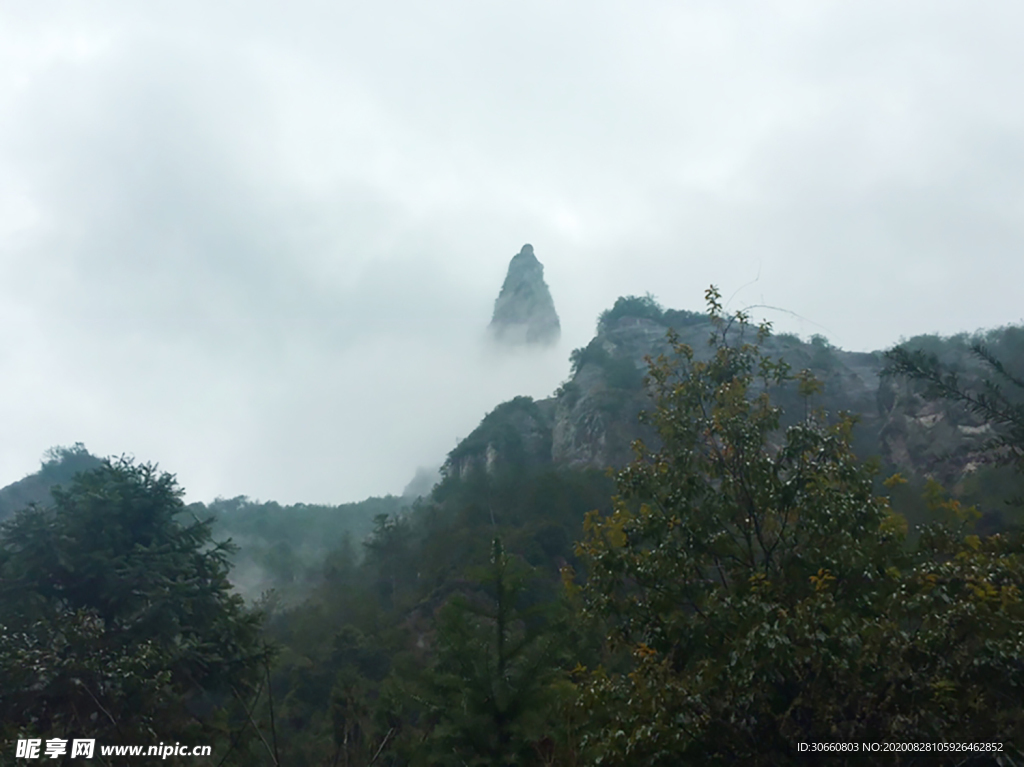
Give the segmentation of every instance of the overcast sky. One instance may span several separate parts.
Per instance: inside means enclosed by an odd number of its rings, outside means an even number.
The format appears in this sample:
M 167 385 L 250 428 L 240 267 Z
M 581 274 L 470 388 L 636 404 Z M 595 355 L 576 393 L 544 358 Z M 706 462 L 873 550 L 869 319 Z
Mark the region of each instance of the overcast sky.
M 545 397 L 567 376 L 569 350 L 590 340 L 597 314 L 620 295 L 652 292 L 667 307 L 700 309 L 704 288 L 717 283 L 734 308 L 763 303 L 792 312 L 753 311 L 804 337 L 820 332 L 845 349 L 877 349 L 922 332 L 950 333 L 1022 322 L 1024 310 L 1024 6 L 1017 2 L 487 2 L 3 2 L 0 18 L 0 486 L 36 469 L 46 447 L 83 441 L 97 455 L 130 453 L 176 473 L 193 500 L 241 494 L 286 502 L 344 502 L 401 490 L 418 466 L 437 465 L 495 404 L 519 393 Z M 509 260 L 527 241 L 535 246 L 563 324 L 563 343 L 548 353 L 498 356 L 481 339 Z

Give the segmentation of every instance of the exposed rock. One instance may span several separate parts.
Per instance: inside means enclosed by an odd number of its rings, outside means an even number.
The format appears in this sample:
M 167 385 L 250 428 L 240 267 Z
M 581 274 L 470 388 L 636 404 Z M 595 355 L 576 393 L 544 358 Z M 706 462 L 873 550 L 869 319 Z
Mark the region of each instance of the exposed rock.
M 961 406 L 946 400 L 924 398 L 920 387 L 905 381 L 885 381 L 879 397 L 884 419 L 879 436 L 879 443 L 883 456 L 894 466 L 911 475 L 934 478 L 950 487 L 965 475 L 992 461 L 995 457 L 985 448 L 993 435 L 991 426 Z
M 444 472 L 462 476 L 478 468 L 491 473 L 522 460 L 578 468 L 622 467 L 632 459 L 631 443 L 638 438 L 657 449 L 657 437 L 651 428 L 638 423 L 638 413 L 654 405 L 644 384 L 648 358 L 670 351 L 665 332 L 672 326 L 681 341 L 692 348 L 697 359 L 707 359 L 712 349 L 708 343 L 712 328 L 707 316 L 691 312 L 663 311 L 651 301 L 629 297 L 601 316 L 596 336 L 587 347 L 573 351 L 571 378 L 549 399 L 536 402 L 522 397 L 499 406 L 450 455 Z M 881 353 L 845 352 L 817 336 L 807 343 L 795 336 L 784 334 L 767 338 L 760 347 L 767 356 L 784 358 L 794 371 L 809 369 L 826 387 L 808 401 L 799 396 L 795 383 L 773 391 L 773 401 L 783 409 L 783 428 L 803 418 L 810 408 L 823 410 L 832 417 L 843 411 L 858 415 L 852 448 L 861 459 L 878 456 L 889 469 L 920 477 L 934 477 L 949 487 L 994 457 L 986 449 L 993 430 L 958 404 L 924 397 L 919 384 L 881 377 L 885 362 Z M 979 385 L 982 373 L 966 347 L 949 351 L 944 362 L 963 372 L 965 383 Z
M 653 440 L 653 432 L 639 423 L 639 412 L 653 405 L 642 380 L 646 371 L 645 357 L 666 351 L 665 327 L 649 320 L 629 317 L 601 330 L 589 346 L 574 353 L 572 379 L 559 389 L 552 438 L 552 458 L 554 462 L 575 468 L 623 466 L 632 458 L 631 444 L 636 439 Z
M 534 344 L 549 345 L 557 342 L 560 336 L 560 324 L 549 289 L 543 278 L 543 267 L 534 254 L 532 245 L 526 243 L 517 255 L 511 259 L 505 280 L 495 304 L 494 313 L 489 328 L 493 337 L 500 342 L 511 344 Z
M 479 426 L 450 453 L 441 471 L 444 477 L 464 478 L 479 470 L 492 474 L 507 466 L 526 466 L 549 463 L 551 459 L 551 442 L 552 420 L 555 402 L 551 399 L 536 401 L 529 397 L 521 396 L 499 405 L 483 419 Z

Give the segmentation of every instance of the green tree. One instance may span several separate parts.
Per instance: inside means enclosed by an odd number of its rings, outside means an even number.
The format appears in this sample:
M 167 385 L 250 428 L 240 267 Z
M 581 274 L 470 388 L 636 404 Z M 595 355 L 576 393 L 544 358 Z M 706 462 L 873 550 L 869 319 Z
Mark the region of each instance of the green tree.
M 652 320 L 659 323 L 664 315 L 664 310 L 652 294 L 648 293 L 644 296 L 629 296 L 619 297 L 611 309 L 605 310 L 599 315 L 598 330 L 605 330 L 609 328 L 618 320 L 623 317 L 629 317 Z
M 936 522 L 923 531 L 917 551 L 905 547 L 906 522 L 873 492 L 872 471 L 858 462 L 849 447 L 853 420 L 843 416 L 829 426 L 820 414 L 780 431 L 780 410 L 771 404 L 770 390 L 794 377 L 808 395 L 818 382 L 760 354 L 757 343 L 741 342 L 752 331 L 745 316 L 725 319 L 714 287 L 707 293 L 714 331 L 711 358 L 702 362 L 672 334 L 673 355 L 652 362 L 649 376 L 657 404 L 649 417 L 663 444 L 658 452 L 637 444 L 637 460 L 618 474 L 619 493 L 611 516 L 589 516 L 580 550 L 588 575 L 581 594 L 586 615 L 610 636 L 603 665 L 578 673 L 580 704 L 590 724 L 586 742 L 589 759 L 604 765 L 718 763 L 782 764 L 798 760 L 798 742 L 935 741 L 1002 741 L 1010 750 L 1024 746 L 1024 719 L 1020 691 L 1024 681 L 1024 579 L 1020 541 L 970 536 L 965 511 L 951 501 L 944 506 L 962 519 L 957 527 Z M 758 342 L 769 333 L 764 325 L 757 332 Z
M 517 765 L 540 764 L 544 754 L 553 749 L 550 718 L 557 700 L 558 657 L 544 607 L 523 605 L 528 570 L 505 552 L 500 539 L 494 538 L 490 565 L 477 573 L 486 594 L 474 597 L 456 596 L 443 607 L 438 615 L 435 662 L 424 682 L 420 701 L 426 705 L 426 716 L 433 726 L 426 741 L 427 751 L 418 756 L 420 763 L 434 765 Z
M 401 605 L 403 597 L 407 597 L 416 580 L 412 552 L 413 537 L 409 520 L 405 515 L 378 514 L 374 518 L 374 530 L 363 544 L 366 556 L 364 564 L 374 575 L 379 603 L 389 610 Z
M 112 742 L 152 741 L 213 732 L 217 711 L 235 696 L 243 696 L 265 656 L 258 639 L 259 615 L 247 610 L 228 582 L 230 545 L 211 542 L 210 521 L 183 520 L 182 492 L 171 475 L 125 458 L 105 461 L 98 469 L 79 474 L 67 489 L 53 489 L 53 508 L 32 508 L 21 512 L 0 528 L 0 680 L 0 718 L 9 736 L 18 731 L 37 737 L 97 737 Z

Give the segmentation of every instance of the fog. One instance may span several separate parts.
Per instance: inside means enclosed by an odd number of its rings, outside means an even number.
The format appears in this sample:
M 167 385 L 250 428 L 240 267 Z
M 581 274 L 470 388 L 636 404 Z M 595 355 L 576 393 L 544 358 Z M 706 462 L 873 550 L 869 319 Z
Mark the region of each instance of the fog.
M 338 503 L 401 490 L 419 466 L 433 466 L 499 402 L 517 394 L 547 396 L 568 374 L 568 352 L 590 340 L 597 315 L 620 295 L 653 292 L 666 307 L 699 309 L 704 288 L 715 282 L 734 308 L 754 308 L 786 332 L 822 333 L 849 350 L 877 349 L 922 332 L 956 333 L 1022 321 L 1024 218 L 1024 52 L 1018 43 L 1024 12 L 1018 4 L 768 2 L 750 3 L 468 3 L 291 4 L 71 2 L 0 7 L 0 485 L 33 471 L 46 447 L 82 441 L 97 455 L 129 453 L 177 473 L 191 500 L 243 494 L 267 500 Z M 550 350 L 499 355 L 485 345 L 485 329 L 509 260 L 526 241 L 535 246 L 562 321 L 562 343 Z

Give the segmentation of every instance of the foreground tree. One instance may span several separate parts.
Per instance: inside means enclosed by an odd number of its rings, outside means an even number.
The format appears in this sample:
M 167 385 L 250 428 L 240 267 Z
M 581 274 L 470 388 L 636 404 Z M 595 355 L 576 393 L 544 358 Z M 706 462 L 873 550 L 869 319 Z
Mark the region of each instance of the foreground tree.
M 579 671 L 580 704 L 589 719 L 588 756 L 599 764 L 786 763 L 802 756 L 798 743 L 937 742 L 1003 743 L 1004 754 L 1024 747 L 1024 606 L 1020 600 L 1024 580 L 1020 542 L 997 536 L 983 540 L 968 533 L 966 512 L 953 502 L 938 503 L 954 515 L 954 525 L 936 522 L 924 529 L 915 552 L 905 545 L 906 523 L 873 489 L 872 472 L 856 460 L 849 447 L 852 419 L 845 417 L 828 426 L 819 415 L 780 432 L 780 412 L 769 400 L 773 387 L 798 384 L 805 394 L 816 390 L 817 382 L 765 357 L 741 336 L 753 333 L 745 318 L 725 319 L 713 288 L 707 295 L 715 328 L 710 359 L 702 360 L 672 337 L 673 356 L 652 362 L 649 374 L 657 404 L 649 418 L 663 444 L 656 453 L 639 444 L 637 459 L 618 475 L 619 496 L 610 517 L 590 516 L 580 548 L 588 573 L 581 595 L 585 613 L 609 634 L 605 665 Z
M 266 655 L 258 642 L 259 616 L 247 610 L 227 580 L 229 546 L 211 542 L 210 521 L 183 520 L 184 510 L 174 476 L 122 459 L 105 461 L 98 469 L 78 475 L 67 489 L 55 488 L 53 509 L 29 508 L 0 528 L 0 679 L 0 719 L 9 738 L 17 732 L 33 737 L 97 737 L 112 743 L 149 742 L 212 734 L 215 715 L 226 701 L 244 697 Z
M 556 729 L 551 719 L 558 703 L 559 653 L 551 621 L 552 605 L 530 605 L 527 599 L 529 568 L 507 553 L 499 538 L 492 540 L 491 562 L 475 574 L 482 591 L 471 595 L 456 595 L 439 611 L 436 629 L 436 655 L 431 668 L 422 677 L 414 697 L 421 703 L 426 735 L 410 761 L 422 765 L 484 765 L 499 767 L 553 763 L 556 753 Z

